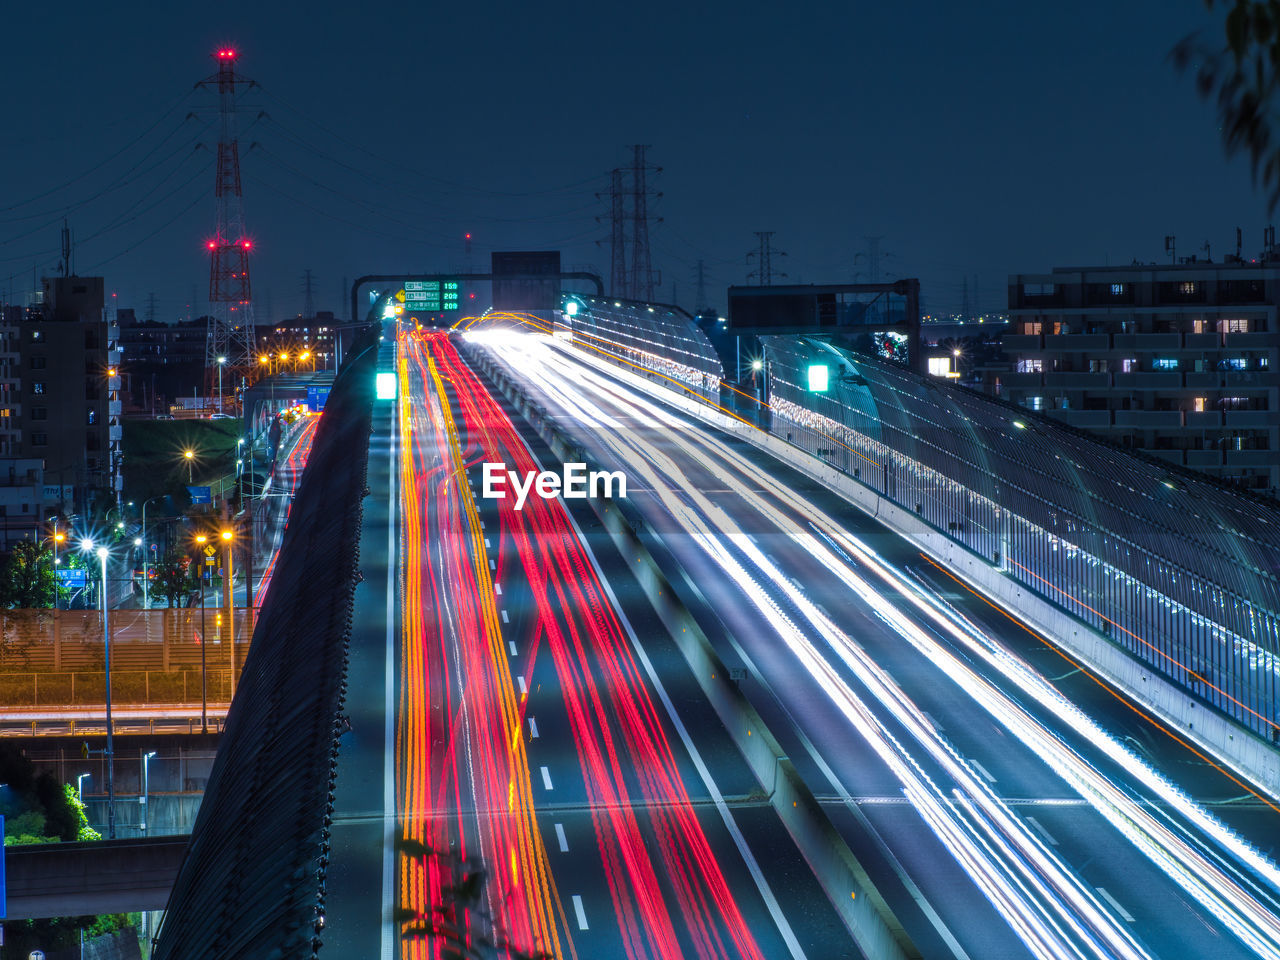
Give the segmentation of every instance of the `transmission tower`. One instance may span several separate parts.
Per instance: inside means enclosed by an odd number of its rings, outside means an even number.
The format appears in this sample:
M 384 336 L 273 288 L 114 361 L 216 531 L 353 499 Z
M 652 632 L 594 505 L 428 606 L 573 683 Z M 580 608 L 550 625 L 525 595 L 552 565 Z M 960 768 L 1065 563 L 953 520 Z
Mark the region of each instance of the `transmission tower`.
M 315 315 L 313 295 L 312 272 L 310 269 L 305 269 L 303 274 L 304 296 L 304 303 L 302 316 L 305 318 L 313 318 Z
M 661 193 L 653 193 L 647 185 L 647 172 L 661 173 L 661 167 L 648 167 L 645 156 L 646 145 L 633 145 L 633 164 L 630 169 L 632 180 L 632 203 L 631 298 L 652 303 L 655 285 L 660 283 L 660 278 L 652 268 L 649 240 L 648 202 L 651 196 L 656 199 L 661 197 Z
M 700 314 L 708 309 L 708 305 L 706 300 L 705 277 L 705 267 L 703 259 L 699 259 L 696 264 L 696 284 L 695 313 Z
M 625 243 L 625 226 L 623 172 L 619 167 L 610 172 L 609 202 L 610 208 L 610 295 L 628 299 L 631 295 L 626 268 Z
M 758 231 L 754 233 L 758 242 L 758 248 L 746 254 L 746 261 L 749 266 L 754 258 L 756 262 L 756 269 L 748 273 L 747 278 L 749 282 L 754 277 L 760 286 L 771 286 L 774 277 L 785 278 L 786 274 L 780 271 L 775 272 L 772 267 L 772 260 L 774 256 L 785 257 L 786 253 L 775 248 L 771 241 L 774 231 Z
M 209 388 L 218 377 L 219 357 L 225 358 L 224 373 L 231 373 L 231 382 L 236 382 L 236 376 L 251 376 L 255 369 L 254 326 L 249 266 L 250 241 L 245 229 L 236 125 L 236 98 L 239 90 L 256 86 L 254 82 L 235 73 L 236 50 L 223 48 L 216 51 L 217 73 L 197 85 L 206 89 L 216 89 L 219 100 L 220 129 L 215 187 L 216 217 L 214 237 L 206 243 L 210 252 L 209 319 L 206 350 L 206 377 Z

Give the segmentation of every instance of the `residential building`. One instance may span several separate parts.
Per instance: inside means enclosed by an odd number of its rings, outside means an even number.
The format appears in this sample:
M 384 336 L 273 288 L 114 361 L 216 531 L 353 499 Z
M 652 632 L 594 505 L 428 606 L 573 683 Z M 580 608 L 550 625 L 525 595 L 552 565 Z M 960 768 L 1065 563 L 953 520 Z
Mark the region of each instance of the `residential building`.
M 1126 448 L 1138 450 L 1247 488 L 1280 490 L 1280 330 L 1276 310 L 1280 299 L 1280 258 L 1273 256 L 1260 262 L 1231 257 L 1225 264 L 1190 260 L 1179 264 L 1056 268 L 1049 274 L 1016 274 L 1009 279 L 1010 331 L 1001 339 L 1007 369 L 987 371 L 984 388 L 1010 401 L 1100 435 Z
M 57 487 L 60 502 L 48 504 L 66 513 L 86 513 L 107 501 L 116 502 L 120 487 L 120 420 L 118 331 L 105 306 L 103 277 L 68 277 L 44 278 L 42 310 L 27 315 L 19 325 L 19 352 L 22 383 L 18 451 L 20 458 L 43 460 L 45 480 Z M 65 495 L 69 487 L 72 492 L 71 503 Z
M 13 542 L 24 539 L 38 539 L 41 535 L 45 500 L 43 460 L 35 458 L 22 459 L 0 456 L 0 549 L 8 549 Z

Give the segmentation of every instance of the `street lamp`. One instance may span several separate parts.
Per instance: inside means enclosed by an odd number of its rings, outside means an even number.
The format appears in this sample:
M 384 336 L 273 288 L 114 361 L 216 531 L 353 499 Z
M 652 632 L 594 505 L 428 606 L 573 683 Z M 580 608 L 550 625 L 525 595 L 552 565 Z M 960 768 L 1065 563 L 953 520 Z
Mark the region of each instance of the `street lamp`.
M 232 562 L 232 546 L 235 535 L 231 529 L 225 528 L 220 531 L 220 538 L 224 547 L 223 603 L 229 641 L 228 653 L 231 672 L 230 681 L 230 698 L 234 699 L 236 684 L 235 631 L 234 626 L 234 576 Z
M 189 485 L 193 482 L 193 476 L 192 472 L 195 453 L 193 449 L 188 448 L 183 451 L 183 456 L 188 464 Z
M 108 790 L 108 835 L 110 839 L 115 839 L 114 782 L 114 766 L 111 669 L 111 643 L 108 610 L 107 575 L 109 551 L 105 546 L 98 547 L 94 550 L 93 540 L 86 538 L 80 542 L 83 550 L 96 552 L 101 565 L 102 583 L 101 599 L 102 603 L 102 620 L 104 636 L 105 688 L 107 741 L 106 753 L 108 764 L 107 782 Z
M 140 804 L 142 808 L 142 813 L 140 826 L 142 835 L 147 836 L 147 818 L 149 787 L 149 760 L 157 755 L 154 750 L 143 755 L 143 792 L 140 800 Z
M 201 629 L 200 638 L 201 669 L 202 721 L 202 733 L 208 733 L 207 720 L 207 688 L 206 645 L 207 641 L 206 628 L 205 580 L 202 559 L 201 566 L 198 570 L 200 577 Z M 202 548 L 209 541 L 205 534 L 196 534 L 195 540 Z
M 83 801 L 82 780 L 92 775 L 87 772 L 77 775 L 77 796 L 78 800 Z
M 66 541 L 66 533 L 57 529 L 55 520 L 55 528 L 52 535 L 53 551 L 53 560 L 55 581 L 54 586 L 54 610 L 57 611 L 58 607 L 58 591 L 59 587 L 58 566 L 60 562 L 58 554 L 60 545 Z
M 227 358 L 224 356 L 217 356 L 218 370 L 218 412 L 223 413 L 222 372 Z

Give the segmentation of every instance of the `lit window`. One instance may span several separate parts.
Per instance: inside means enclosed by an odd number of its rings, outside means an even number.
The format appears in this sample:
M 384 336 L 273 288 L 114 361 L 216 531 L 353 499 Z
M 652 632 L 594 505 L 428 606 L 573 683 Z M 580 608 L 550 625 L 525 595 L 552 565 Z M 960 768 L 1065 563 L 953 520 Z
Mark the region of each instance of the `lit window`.
M 1135 358 L 1125 358 L 1120 361 L 1120 370 L 1125 373 L 1136 372 L 1138 369 L 1138 360 Z
M 1044 405 L 1044 398 L 1041 396 L 1028 396 L 1025 401 L 1025 405 L 1032 410 L 1042 410 Z
M 1240 357 L 1225 358 L 1220 364 L 1221 368 L 1231 370 L 1246 370 L 1248 367 L 1248 358 Z
M 1018 360 L 1016 366 L 1017 372 L 1024 373 L 1039 373 L 1043 371 L 1043 359 L 1035 358 L 1037 359 L 1024 359 Z
M 1205 412 L 1206 404 L 1206 397 L 1195 397 L 1193 401 L 1193 408 L 1195 412 Z
M 951 358 L 947 357 L 930 357 L 928 360 L 928 373 L 935 376 L 948 376 L 951 372 Z
M 1112 283 L 1110 286 L 1110 293 L 1114 296 L 1119 296 L 1124 294 L 1125 290 L 1125 284 L 1121 283 Z
M 42 381 L 32 381 L 32 393 L 36 395 L 44 395 L 46 391 L 46 383 Z
M 1179 292 L 1183 295 L 1192 295 L 1196 294 L 1199 285 L 1193 281 L 1184 281 L 1179 284 Z
M 1217 324 L 1217 331 L 1223 333 L 1238 333 L 1249 332 L 1249 320 L 1244 318 L 1220 319 Z
M 1157 358 L 1153 360 L 1153 370 L 1177 370 L 1179 366 L 1179 360 L 1176 358 Z
M 1023 329 L 1024 335 L 1039 335 L 1042 331 L 1042 324 L 1038 321 L 1030 321 L 1024 322 Z

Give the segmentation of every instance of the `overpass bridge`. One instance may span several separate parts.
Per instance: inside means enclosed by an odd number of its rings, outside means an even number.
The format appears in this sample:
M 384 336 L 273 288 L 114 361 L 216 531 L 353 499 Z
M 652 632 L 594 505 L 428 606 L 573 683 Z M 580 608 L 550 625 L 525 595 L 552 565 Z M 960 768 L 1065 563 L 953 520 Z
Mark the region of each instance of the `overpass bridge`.
M 548 939 L 617 953 L 631 887 L 555 852 L 615 849 L 601 811 L 623 809 L 645 824 L 658 808 L 694 811 L 681 827 L 726 877 L 704 929 L 715 930 L 733 903 L 772 955 L 828 956 L 834 944 L 865 956 L 1103 955 L 1276 955 L 1276 765 L 1276 506 L 1106 445 L 1014 408 L 808 338 L 768 338 L 761 391 L 726 382 L 717 355 L 687 316 L 664 305 L 576 297 L 576 314 L 475 326 L 468 335 L 418 334 L 371 322 L 335 381 L 193 835 L 169 898 L 156 956 L 387 955 L 458 942 L 460 917 L 475 909 L 473 955 L 534 955 Z M 638 692 L 676 748 L 670 773 L 684 800 L 604 805 L 592 796 L 591 729 L 577 726 L 575 683 L 610 664 L 520 663 L 546 642 L 543 574 L 579 560 L 541 555 L 546 539 L 519 540 L 525 519 L 475 493 L 484 456 L 525 457 L 549 467 L 567 461 L 632 472 L 630 499 L 563 503 L 602 580 L 600 604 L 647 627 L 631 634 Z M 412 832 L 442 817 L 441 794 L 414 797 L 410 775 L 442 741 L 466 745 L 472 791 L 492 761 L 475 726 L 437 714 L 437 695 L 474 710 L 485 667 L 505 659 L 490 707 L 514 724 L 513 805 L 528 812 L 512 825 L 510 865 L 483 847 L 493 807 L 477 791 L 453 816 L 481 845 L 465 854 Z M 469 622 L 494 643 L 461 685 L 418 689 L 414 672 L 469 648 Z M 703 952 L 653 842 L 655 895 L 672 905 L 672 940 L 688 956 Z M 412 653 L 417 611 L 452 604 L 440 651 Z M 543 879 L 528 900 L 488 899 L 499 871 L 526 871 Z M 413 585 L 416 569 L 445 571 L 433 603 Z M 812 365 L 827 365 L 833 390 L 808 389 Z M 376 373 L 398 384 L 398 400 L 378 400 Z M 522 939 L 510 912 L 546 920 Z M 423 722 L 425 754 L 401 752 Z M 757 944 L 736 940 L 725 955 L 751 955 Z M 413 553 L 418 528 L 438 554 Z M 523 439 L 492 432 L 508 416 Z

